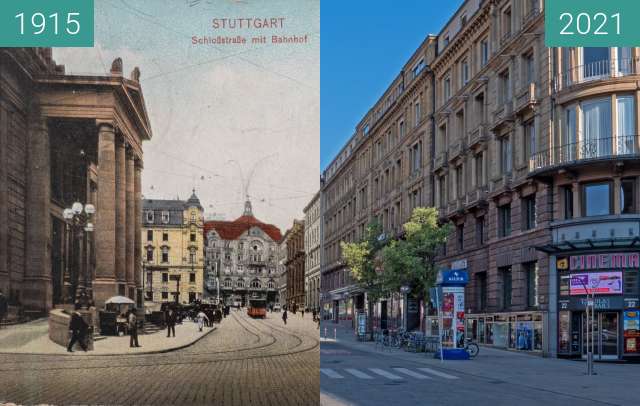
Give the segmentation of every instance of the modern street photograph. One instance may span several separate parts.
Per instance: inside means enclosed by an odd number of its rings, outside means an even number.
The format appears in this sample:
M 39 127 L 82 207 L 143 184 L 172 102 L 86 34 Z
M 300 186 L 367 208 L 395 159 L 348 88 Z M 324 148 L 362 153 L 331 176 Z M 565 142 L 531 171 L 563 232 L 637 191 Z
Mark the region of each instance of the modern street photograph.
M 0 5 L 1 26 L 42 35 L 34 42 L 17 47 L 4 27 L 0 32 L 0 372 L 0 405 L 319 405 L 319 295 L 320 291 L 319 120 L 319 0 L 277 0 L 268 2 L 131 0 L 57 2 L 30 0 Z M 67 45 L 61 36 L 92 28 L 89 43 Z
M 638 19 L 629 2 L 510 0 L 421 1 L 389 2 L 377 0 L 362 2 L 323 2 L 321 60 L 321 207 L 322 226 L 320 355 L 320 402 L 322 406 L 367 405 L 636 405 L 639 401 L 635 386 L 640 374 L 640 218 L 638 126 L 640 38 L 631 28 Z

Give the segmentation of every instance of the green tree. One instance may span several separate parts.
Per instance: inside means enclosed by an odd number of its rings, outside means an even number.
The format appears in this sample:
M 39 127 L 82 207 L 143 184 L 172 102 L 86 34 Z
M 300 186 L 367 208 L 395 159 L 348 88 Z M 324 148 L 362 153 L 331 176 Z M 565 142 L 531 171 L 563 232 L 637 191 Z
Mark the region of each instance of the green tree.
M 372 326 L 373 306 L 370 305 L 376 302 L 387 294 L 386 286 L 383 284 L 382 259 L 380 256 L 381 251 L 387 242 L 382 236 L 382 226 L 377 222 L 372 222 L 367 227 L 363 239 L 359 242 L 349 243 L 341 242 L 342 257 L 357 285 L 367 293 L 367 297 L 369 304 L 368 327 L 368 331 L 372 332 Z
M 418 298 L 428 299 L 429 288 L 434 285 L 437 273 L 437 268 L 435 264 L 435 258 L 440 247 L 444 244 L 451 229 L 450 224 L 438 225 L 438 209 L 432 208 L 419 207 L 414 209 L 408 222 L 403 225 L 405 233 L 403 239 L 391 241 L 382 251 L 382 257 L 384 269 L 382 282 L 386 290 L 398 292 L 403 285 L 411 287 L 413 295 Z

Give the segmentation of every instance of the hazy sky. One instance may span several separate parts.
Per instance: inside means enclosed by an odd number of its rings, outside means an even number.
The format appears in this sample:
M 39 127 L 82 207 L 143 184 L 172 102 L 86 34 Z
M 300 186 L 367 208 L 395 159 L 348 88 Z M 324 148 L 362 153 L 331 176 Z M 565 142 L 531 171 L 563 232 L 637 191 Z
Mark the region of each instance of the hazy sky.
M 95 48 L 56 48 L 53 53 L 57 63 L 65 64 L 67 74 L 86 73 L 105 75 L 118 55 L 123 59 L 125 77 L 137 65 L 141 71 L 141 82 L 153 132 L 153 139 L 144 145 L 143 195 L 147 198 L 188 198 L 194 186 L 207 213 L 218 213 L 230 220 L 242 215 L 243 206 L 243 177 L 253 204 L 254 214 L 263 221 L 275 224 L 285 231 L 292 223 L 294 217 L 301 218 L 303 209 L 319 188 L 319 45 L 319 0 L 96 0 Z M 285 18 L 283 29 L 213 31 L 211 26 L 213 18 Z M 240 35 L 250 40 L 253 35 L 267 35 L 267 43 L 256 45 L 191 45 L 191 36 Z M 308 35 L 308 44 L 270 44 L 271 34 L 284 35 Z

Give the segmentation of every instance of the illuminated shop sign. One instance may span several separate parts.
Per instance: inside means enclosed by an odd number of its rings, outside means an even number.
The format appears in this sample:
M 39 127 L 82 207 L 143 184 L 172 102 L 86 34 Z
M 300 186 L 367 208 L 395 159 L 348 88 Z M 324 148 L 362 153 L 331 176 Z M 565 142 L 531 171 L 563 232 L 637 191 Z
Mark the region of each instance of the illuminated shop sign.
M 623 294 L 622 281 L 622 272 L 597 272 L 595 273 L 572 274 L 570 280 L 570 295 L 600 294 Z
M 593 254 L 577 255 L 566 258 L 559 258 L 556 264 L 558 270 L 564 270 L 579 271 L 601 269 L 627 269 L 640 267 L 640 253 L 635 252 L 631 253 L 611 253 Z

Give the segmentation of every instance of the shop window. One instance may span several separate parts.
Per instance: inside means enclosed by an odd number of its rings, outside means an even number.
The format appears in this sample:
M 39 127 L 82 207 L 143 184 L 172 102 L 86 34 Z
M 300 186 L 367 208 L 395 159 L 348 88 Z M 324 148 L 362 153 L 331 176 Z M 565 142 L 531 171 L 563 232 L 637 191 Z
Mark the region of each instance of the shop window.
M 522 220 L 523 230 L 530 230 L 536 228 L 536 197 L 537 196 L 533 195 L 522 199 L 522 212 L 523 216 Z
M 611 193 L 611 186 L 609 182 L 604 183 L 600 183 L 586 184 L 582 186 L 583 192 L 582 200 L 583 206 L 583 216 L 595 216 L 612 214 Z
M 484 224 L 485 220 L 483 216 L 476 218 L 476 241 L 478 246 L 484 245 L 485 241 L 485 233 Z
M 502 267 L 498 269 L 499 274 L 502 279 L 502 307 L 506 310 L 510 308 L 512 303 L 512 278 L 511 265 L 506 267 Z
M 635 180 L 631 179 L 623 179 L 620 185 L 620 210 L 621 214 L 629 214 L 635 212 Z
M 510 203 L 505 205 L 498 207 L 498 223 L 499 228 L 498 231 L 499 237 L 508 237 L 511 233 L 511 207 Z
M 573 190 L 572 186 L 563 186 L 562 190 L 564 213 L 564 219 L 573 219 Z
M 527 304 L 529 308 L 533 308 L 538 307 L 539 303 L 539 274 L 538 265 L 536 261 L 522 264 L 526 279 Z

